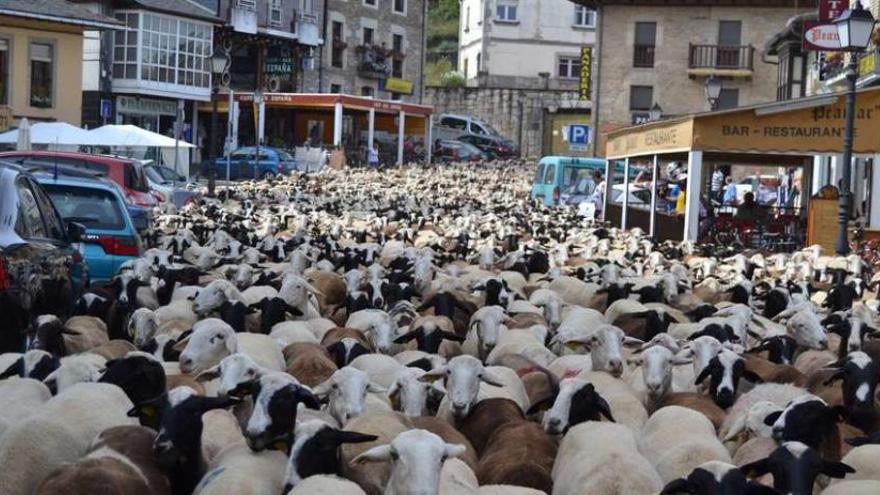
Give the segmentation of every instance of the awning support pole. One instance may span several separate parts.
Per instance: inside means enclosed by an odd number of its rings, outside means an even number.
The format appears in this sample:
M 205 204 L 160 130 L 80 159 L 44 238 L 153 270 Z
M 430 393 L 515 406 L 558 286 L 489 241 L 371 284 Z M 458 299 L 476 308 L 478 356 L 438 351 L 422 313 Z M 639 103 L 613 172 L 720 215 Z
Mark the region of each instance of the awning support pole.
M 368 116 L 368 128 L 367 149 L 371 149 L 373 147 L 375 136 L 375 108 L 370 108 Z
M 687 179 L 685 210 L 684 233 L 684 240 L 697 241 L 699 230 L 700 198 L 700 192 L 702 180 L 703 151 L 689 151 L 688 156 Z
M 427 131 L 425 147 L 426 153 L 426 164 L 429 165 L 432 163 L 433 145 L 433 121 L 430 116 L 425 116 L 426 123 L 426 127 Z
M 625 230 L 627 228 L 629 197 L 629 180 L 630 158 L 627 157 L 624 162 L 624 181 L 621 221 L 621 229 Z
M 658 168 L 658 155 L 654 155 L 652 165 L 652 186 L 650 207 L 649 226 L 649 235 L 652 239 L 655 237 L 656 215 L 657 190 Z
M 405 112 L 401 110 L 399 114 L 398 131 L 398 138 L 397 161 L 397 165 L 402 167 L 404 159 L 405 118 Z
M 342 142 L 343 120 L 343 106 L 342 102 L 336 102 L 334 109 L 333 143 L 334 147 L 341 150 Z

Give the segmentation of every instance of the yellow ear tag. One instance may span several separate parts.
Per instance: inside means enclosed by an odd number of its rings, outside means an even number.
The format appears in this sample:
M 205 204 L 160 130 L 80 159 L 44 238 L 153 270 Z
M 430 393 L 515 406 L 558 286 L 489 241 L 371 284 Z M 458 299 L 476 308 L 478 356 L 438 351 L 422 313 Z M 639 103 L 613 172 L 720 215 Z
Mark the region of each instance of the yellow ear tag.
M 154 417 L 157 413 L 156 408 L 153 406 L 143 406 L 141 409 L 142 414 L 147 417 L 150 418 Z
M 286 451 L 288 446 L 287 442 L 282 440 L 277 440 L 273 445 L 274 450 L 282 451 L 282 452 Z
M 424 376 L 422 380 L 433 384 L 435 382 L 441 378 L 441 376 L 439 375 L 431 375 L 427 376 Z
M 579 349 L 580 345 L 579 343 L 575 342 L 569 342 L 564 345 L 570 350 L 575 351 Z

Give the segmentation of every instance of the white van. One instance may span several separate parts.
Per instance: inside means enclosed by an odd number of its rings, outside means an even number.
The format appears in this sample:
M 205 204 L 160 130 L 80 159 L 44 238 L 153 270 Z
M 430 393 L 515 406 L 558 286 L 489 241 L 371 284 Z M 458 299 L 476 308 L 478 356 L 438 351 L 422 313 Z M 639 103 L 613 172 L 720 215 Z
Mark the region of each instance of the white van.
M 461 136 L 468 135 L 502 137 L 501 134 L 488 123 L 483 120 L 468 115 L 452 114 L 442 114 L 434 121 L 433 134 L 433 139 L 456 140 Z

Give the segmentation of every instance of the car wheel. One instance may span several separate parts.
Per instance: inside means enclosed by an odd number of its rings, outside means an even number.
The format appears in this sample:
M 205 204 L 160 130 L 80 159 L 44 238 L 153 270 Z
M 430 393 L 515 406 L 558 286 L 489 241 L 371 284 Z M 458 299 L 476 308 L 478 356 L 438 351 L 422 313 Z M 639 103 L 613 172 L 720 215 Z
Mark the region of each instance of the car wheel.
M 262 178 L 268 180 L 274 180 L 276 177 L 276 173 L 272 171 L 268 171 L 263 174 Z

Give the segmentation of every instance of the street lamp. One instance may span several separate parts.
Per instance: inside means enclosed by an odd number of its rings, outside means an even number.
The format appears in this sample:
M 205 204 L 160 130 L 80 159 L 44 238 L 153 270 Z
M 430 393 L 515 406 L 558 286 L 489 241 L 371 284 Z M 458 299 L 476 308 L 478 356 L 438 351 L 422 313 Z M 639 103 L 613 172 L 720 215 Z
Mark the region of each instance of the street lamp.
M 254 93 L 254 99 L 255 109 L 258 113 L 256 133 L 256 140 L 255 138 L 256 146 L 255 154 L 254 175 L 254 179 L 259 179 L 259 171 L 260 153 L 261 139 L 259 126 L 263 118 L 261 107 L 264 101 L 264 94 L 261 88 L 257 88 Z
M 208 158 L 208 197 L 214 197 L 216 184 L 216 159 L 218 112 L 218 98 L 222 75 L 226 68 L 227 59 L 225 55 L 215 50 L 211 57 L 212 79 L 212 108 L 211 121 Z
M 842 159 L 842 174 L 839 198 L 839 216 L 838 237 L 836 249 L 838 255 L 846 255 L 848 251 L 848 241 L 847 230 L 849 222 L 849 208 L 853 142 L 854 138 L 854 124 L 856 97 L 856 85 L 858 74 L 860 54 L 868 47 L 875 22 L 871 13 L 862 8 L 861 1 L 857 1 L 854 7 L 845 11 L 834 22 L 837 28 L 841 49 L 851 52 L 850 60 L 847 68 L 846 75 L 848 86 L 846 95 L 845 112 L 845 124 L 844 147 Z
M 663 113 L 662 112 L 662 107 L 656 101 L 649 111 L 649 117 L 650 121 L 659 121 L 662 117 Z
M 722 89 L 722 80 L 712 75 L 705 81 L 705 87 L 706 97 L 710 105 L 712 111 L 716 110 Z

